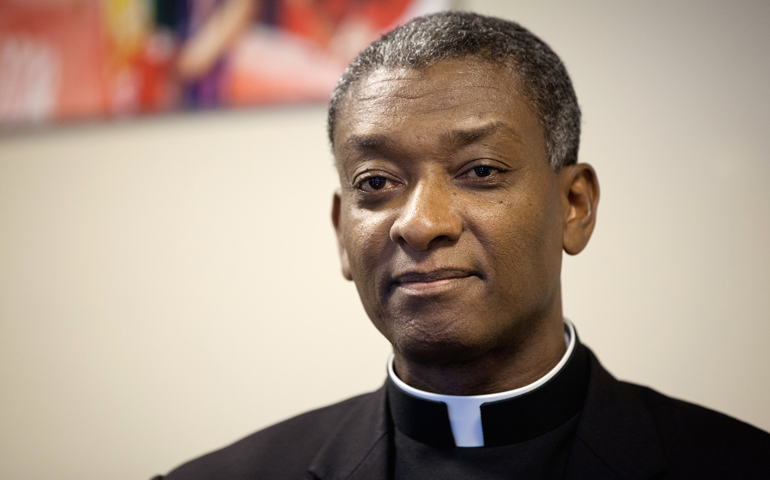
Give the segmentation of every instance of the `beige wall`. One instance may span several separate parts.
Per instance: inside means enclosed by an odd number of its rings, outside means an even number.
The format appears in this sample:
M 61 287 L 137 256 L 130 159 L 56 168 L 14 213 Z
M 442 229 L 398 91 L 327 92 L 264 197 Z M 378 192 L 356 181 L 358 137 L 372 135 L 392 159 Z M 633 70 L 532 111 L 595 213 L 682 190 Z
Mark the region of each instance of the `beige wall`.
M 324 109 L 317 107 L 205 114 L 3 133 L 0 143 L 0 479 L 143 479 L 293 414 L 377 387 L 383 379 L 388 345 L 368 322 L 352 286 L 340 278 L 328 210 L 335 177 L 324 136 Z M 469 8 L 517 19 L 548 41 L 567 62 L 585 114 L 581 159 L 596 166 L 603 188 L 598 227 L 588 251 L 564 263 L 565 314 L 575 322 L 582 337 L 616 375 L 725 412 L 770 430 L 770 197 L 770 93 L 770 5 L 766 2 L 548 2 L 468 1 Z

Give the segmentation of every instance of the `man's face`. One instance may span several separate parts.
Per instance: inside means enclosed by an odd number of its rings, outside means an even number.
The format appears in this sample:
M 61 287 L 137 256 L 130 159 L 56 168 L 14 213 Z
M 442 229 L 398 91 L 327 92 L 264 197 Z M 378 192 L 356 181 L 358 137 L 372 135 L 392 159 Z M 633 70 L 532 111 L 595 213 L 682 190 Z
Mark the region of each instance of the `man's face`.
M 546 153 L 544 130 L 508 69 L 472 59 L 443 61 L 423 71 L 381 69 L 354 85 L 339 110 L 334 139 L 341 189 L 336 196 L 333 217 L 339 241 L 344 275 L 355 282 L 367 314 L 394 347 L 397 354 L 418 362 L 461 361 L 491 352 L 518 348 L 546 318 L 561 317 L 559 280 L 566 210 L 559 175 L 550 167 Z

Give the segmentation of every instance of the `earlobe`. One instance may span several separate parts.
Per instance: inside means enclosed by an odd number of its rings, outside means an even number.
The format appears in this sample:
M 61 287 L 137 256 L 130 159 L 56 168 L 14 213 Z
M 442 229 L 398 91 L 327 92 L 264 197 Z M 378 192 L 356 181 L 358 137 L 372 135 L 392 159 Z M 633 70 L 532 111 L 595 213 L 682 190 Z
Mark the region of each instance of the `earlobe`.
M 334 226 L 337 239 L 342 271 L 343 276 L 348 280 L 352 280 L 352 274 L 351 274 L 347 252 L 344 246 L 343 235 L 340 223 L 341 203 L 341 193 L 339 189 L 335 191 L 333 196 L 332 215 L 332 221 Z
M 564 220 L 563 247 L 568 254 L 575 255 L 581 252 L 587 244 L 592 234 L 595 225 L 596 215 L 600 194 L 598 179 L 593 168 L 587 164 L 578 164 L 563 167 L 560 173 L 562 184 L 562 197 L 565 210 Z

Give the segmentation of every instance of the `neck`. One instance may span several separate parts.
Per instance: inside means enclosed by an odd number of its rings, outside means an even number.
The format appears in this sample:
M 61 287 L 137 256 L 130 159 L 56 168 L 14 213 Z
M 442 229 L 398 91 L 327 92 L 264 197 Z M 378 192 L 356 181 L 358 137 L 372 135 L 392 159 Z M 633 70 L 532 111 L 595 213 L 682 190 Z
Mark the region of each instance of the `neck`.
M 388 363 L 388 392 L 391 414 L 398 429 L 411 438 L 423 443 L 439 447 L 471 447 L 507 445 L 540 435 L 567 421 L 579 410 L 584 397 L 587 378 L 586 349 L 580 345 L 573 325 L 565 319 L 564 336 L 567 351 L 554 368 L 536 381 L 520 388 L 497 393 L 476 395 L 447 395 L 422 391 L 406 384 L 396 375 L 393 366 L 393 356 Z
M 562 358 L 566 350 L 564 338 L 564 326 L 560 308 L 558 308 L 558 317 L 541 322 L 526 335 L 522 335 L 509 345 L 487 351 L 471 358 L 456 362 L 434 364 L 426 362 L 414 362 L 395 351 L 394 358 L 394 365 L 399 378 L 406 384 L 423 391 L 448 395 L 482 395 L 512 390 L 531 384 L 549 372 Z

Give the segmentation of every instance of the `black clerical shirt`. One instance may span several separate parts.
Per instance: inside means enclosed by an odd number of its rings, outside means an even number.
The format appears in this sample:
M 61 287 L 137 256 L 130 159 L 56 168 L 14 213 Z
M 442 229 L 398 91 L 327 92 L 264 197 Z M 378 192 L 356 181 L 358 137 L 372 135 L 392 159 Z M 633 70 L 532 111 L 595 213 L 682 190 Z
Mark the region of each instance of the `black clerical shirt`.
M 406 391 L 389 378 L 386 384 L 389 412 L 395 428 L 393 438 L 395 479 L 402 480 L 434 478 L 449 479 L 555 479 L 563 476 L 581 410 L 584 402 L 589 380 L 589 365 L 587 351 L 578 340 L 570 324 L 566 331 L 573 336 L 574 344 L 564 364 L 547 382 L 526 393 L 503 400 L 483 403 L 480 408 L 484 441 L 481 447 L 456 447 L 446 403 L 418 397 Z
M 389 378 L 382 389 L 295 417 L 251 435 L 227 447 L 190 461 L 171 472 L 166 480 L 214 480 L 293 479 L 336 480 L 488 479 L 645 480 L 722 480 L 726 478 L 770 480 L 770 434 L 719 413 L 660 394 L 652 389 L 615 380 L 588 349 L 576 341 L 576 347 L 555 375 L 512 398 L 489 402 L 478 408 L 483 440 L 480 447 L 456 447 L 446 404 L 406 394 Z

